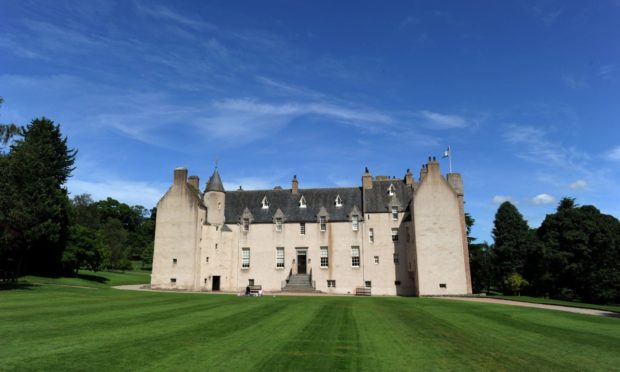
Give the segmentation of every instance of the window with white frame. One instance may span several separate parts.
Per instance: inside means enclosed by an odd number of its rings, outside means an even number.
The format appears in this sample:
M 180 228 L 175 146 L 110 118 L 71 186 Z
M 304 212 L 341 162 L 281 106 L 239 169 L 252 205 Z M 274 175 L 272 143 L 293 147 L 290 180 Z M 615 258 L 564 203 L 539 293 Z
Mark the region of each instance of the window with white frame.
M 340 196 L 338 194 L 335 200 L 335 206 L 337 207 L 341 207 L 343 206 L 343 202 Z
M 375 229 L 371 228 L 369 230 L 369 241 L 372 243 L 374 243 L 374 230 Z
M 379 256 L 374 256 L 374 262 L 375 264 L 379 264 Z
M 250 266 L 250 248 L 242 248 L 242 269 L 248 269 Z
M 265 198 L 263 198 L 261 203 L 262 205 L 262 209 L 268 209 L 269 207 L 269 202 L 266 196 L 263 197 Z
M 353 246 L 352 248 L 351 246 L 352 263 L 352 267 L 359 267 L 360 265 L 360 251 L 359 246 Z
M 250 222 L 249 218 L 244 218 L 243 221 L 243 231 L 249 231 L 249 228 Z
M 304 196 L 301 196 L 300 200 L 299 201 L 299 207 L 301 208 L 305 208 L 307 207 L 306 200 Z
M 323 246 L 321 247 L 320 248 L 320 267 L 323 268 L 327 268 L 329 263 L 328 254 L 328 248 L 327 246 Z
M 392 220 L 396 221 L 397 219 L 398 221 L 398 207 L 396 206 L 392 206 L 391 209 Z
M 391 231 L 392 240 L 393 242 L 397 242 L 398 240 L 398 229 L 396 228 L 392 228 Z
M 327 228 L 326 221 L 326 216 L 320 216 L 319 219 L 320 227 L 320 231 L 326 231 L 326 226 Z
M 302 222 L 301 224 L 300 222 L 300 235 L 305 235 L 306 233 L 306 224 Z
M 357 215 L 353 215 L 351 216 L 352 226 L 352 230 L 354 231 L 358 231 L 359 229 L 359 216 Z
M 284 258 L 284 247 L 277 247 L 276 250 L 276 268 L 284 268 L 285 259 Z
M 393 184 L 390 184 L 389 188 L 388 189 L 388 194 L 389 196 L 393 196 L 395 192 L 395 188 Z
M 393 256 L 393 260 L 394 264 L 399 264 L 399 255 L 398 253 L 394 253 Z
M 327 280 L 327 287 L 330 288 L 335 288 L 336 286 L 336 281 L 334 280 Z
M 278 217 L 276 218 L 275 219 L 275 228 L 277 232 L 281 232 L 282 230 L 282 218 Z

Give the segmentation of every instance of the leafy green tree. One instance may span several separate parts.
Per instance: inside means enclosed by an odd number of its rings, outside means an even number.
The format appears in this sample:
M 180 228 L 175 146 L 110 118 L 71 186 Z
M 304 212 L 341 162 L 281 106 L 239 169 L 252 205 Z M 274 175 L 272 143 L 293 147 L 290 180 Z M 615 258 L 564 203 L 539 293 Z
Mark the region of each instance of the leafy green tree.
M 65 184 L 73 169 L 76 151 L 68 148 L 67 139 L 62 137 L 59 127 L 46 117 L 34 120 L 23 129 L 22 138 L 12 143 L 10 151 L 2 161 L 3 175 L 0 222 L 3 259 L 18 276 L 25 272 L 49 275 L 60 274 L 62 253 L 65 248 L 68 236 L 70 205 Z
M 494 227 L 492 233 L 495 242 L 493 250 L 495 277 L 498 284 L 503 285 L 506 278 L 514 273 L 523 275 L 525 271 L 527 258 L 531 250 L 535 249 L 536 246 L 533 231 L 531 231 L 527 223 L 516 207 L 509 202 L 504 202 L 499 208 L 495 216 Z
M 529 284 L 528 281 L 523 278 L 519 273 L 513 273 L 509 275 L 504 279 L 504 287 L 508 289 L 511 293 L 520 296 L 522 290 L 526 288 Z
M 71 227 L 69 243 L 63 254 L 63 264 L 65 271 L 69 271 L 77 275 L 79 269 L 83 267 L 93 271 L 99 271 L 102 265 L 105 253 L 103 247 L 102 242 L 96 231 L 85 226 L 79 225 L 75 225 Z
M 473 243 L 469 244 L 470 269 L 472 280 L 472 288 L 475 293 L 485 292 L 489 292 L 493 282 L 493 264 L 491 255 L 492 249 L 485 241 L 484 243 Z
M 593 206 L 577 206 L 572 198 L 564 198 L 560 202 L 556 212 L 547 216 L 538 230 L 538 235 L 545 248 L 545 271 L 548 278 L 549 286 L 548 290 L 551 296 L 593 302 L 620 302 L 620 222 L 612 216 L 603 214 Z

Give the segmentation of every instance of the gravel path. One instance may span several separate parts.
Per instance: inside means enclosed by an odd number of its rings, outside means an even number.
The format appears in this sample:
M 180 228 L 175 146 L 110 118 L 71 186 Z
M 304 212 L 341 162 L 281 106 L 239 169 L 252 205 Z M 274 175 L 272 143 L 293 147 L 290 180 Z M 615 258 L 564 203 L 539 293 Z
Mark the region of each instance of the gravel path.
M 594 315 L 607 317 L 620 318 L 620 313 L 594 309 L 582 308 L 566 306 L 532 303 L 508 300 L 492 298 L 476 297 L 437 297 L 442 299 L 489 303 L 508 305 L 524 307 L 548 309 L 581 314 Z

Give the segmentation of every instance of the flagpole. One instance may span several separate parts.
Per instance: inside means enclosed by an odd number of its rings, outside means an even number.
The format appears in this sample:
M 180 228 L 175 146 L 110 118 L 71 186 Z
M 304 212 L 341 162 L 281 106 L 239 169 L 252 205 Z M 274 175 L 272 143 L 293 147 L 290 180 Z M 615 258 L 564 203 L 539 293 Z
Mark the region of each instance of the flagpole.
M 452 154 L 450 144 L 448 147 L 448 153 L 449 157 L 448 155 L 449 161 L 449 172 L 452 173 Z

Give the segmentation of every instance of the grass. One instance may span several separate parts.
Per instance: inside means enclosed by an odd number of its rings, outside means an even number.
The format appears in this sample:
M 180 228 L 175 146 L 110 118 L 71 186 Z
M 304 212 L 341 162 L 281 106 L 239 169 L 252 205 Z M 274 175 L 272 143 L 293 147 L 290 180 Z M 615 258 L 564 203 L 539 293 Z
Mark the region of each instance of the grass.
M 77 277 L 65 277 L 53 278 L 34 276 L 25 276 L 19 279 L 19 283 L 29 284 L 45 284 L 71 286 L 76 286 L 100 288 L 109 288 L 107 287 L 127 284 L 145 284 L 150 283 L 150 272 L 137 270 L 133 271 L 117 272 L 112 272 L 100 271 L 96 272 L 84 270 L 80 270 Z
M 512 296 L 494 295 L 489 297 L 523 302 L 545 304 L 566 306 L 573 307 L 593 309 L 615 312 L 620 313 L 620 305 L 605 305 L 593 304 L 577 302 L 557 300 L 544 298 L 523 296 Z
M 138 280 L 130 273 L 125 279 L 104 273 L 108 281 L 104 283 L 96 281 L 88 289 L 22 282 L 19 288 L 0 291 L 0 370 L 198 370 L 221 371 L 355 370 L 396 371 L 429 370 L 618 370 L 620 363 L 620 319 L 608 318 L 510 306 L 424 298 L 287 297 L 238 297 L 234 296 L 123 291 L 106 287 L 110 284 Z M 51 284 L 79 283 L 69 279 Z

